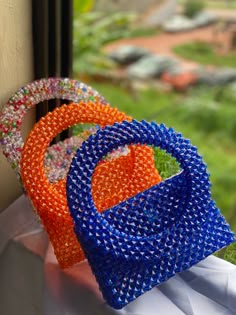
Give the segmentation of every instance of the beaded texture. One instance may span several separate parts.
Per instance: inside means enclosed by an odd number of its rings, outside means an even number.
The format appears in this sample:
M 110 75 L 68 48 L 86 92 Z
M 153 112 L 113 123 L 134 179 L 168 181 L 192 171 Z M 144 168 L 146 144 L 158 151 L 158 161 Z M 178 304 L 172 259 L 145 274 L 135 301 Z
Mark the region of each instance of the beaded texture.
M 43 79 L 34 81 L 19 89 L 9 100 L 2 110 L 0 117 L 0 144 L 1 142 L 3 152 L 11 166 L 16 171 L 18 179 L 20 179 L 20 174 L 19 163 L 22 149 L 24 144 L 21 133 L 21 127 L 23 119 L 27 112 L 37 104 L 43 101 L 56 98 L 61 99 L 66 99 L 70 101 L 77 102 L 81 100 L 99 101 L 100 103 L 107 104 L 104 98 L 96 91 L 91 87 L 78 81 L 65 78 L 51 78 L 47 79 Z M 52 170 L 50 170 L 56 174 L 51 175 L 53 181 L 57 180 L 58 168 L 56 165 L 58 161 L 54 159 L 55 163 L 51 163 Z M 72 146 L 76 146 L 78 141 L 74 136 L 70 142 Z M 66 176 L 62 169 L 63 176 Z M 75 144 L 71 142 L 75 140 Z
M 142 294 L 165 281 L 176 274 L 191 267 L 209 255 L 233 242 L 235 238 L 229 226 L 211 198 L 209 177 L 206 167 L 196 149 L 190 142 L 172 129 L 155 123 L 139 122 L 135 121 L 125 122 L 104 128 L 88 138 L 82 145 L 73 159 L 67 178 L 67 195 L 69 207 L 74 221 L 76 235 L 82 246 L 105 299 L 110 306 L 119 309 L 135 299 Z M 97 210 L 92 197 L 92 177 L 97 163 L 110 151 L 121 145 L 139 144 L 153 145 L 165 150 L 177 159 L 183 169 L 180 173 L 146 190 L 100 214 Z
M 131 119 L 123 113 L 102 103 L 82 102 L 75 104 L 64 105 L 49 113 L 38 122 L 31 131 L 27 139 L 22 152 L 21 165 L 21 172 L 23 184 L 39 215 L 53 245 L 56 256 L 61 267 L 66 268 L 84 259 L 84 254 L 77 240 L 73 230 L 73 224 L 67 204 L 66 193 L 65 180 L 61 180 L 54 183 L 50 183 L 46 175 L 44 167 L 44 156 L 47 148 L 51 141 L 56 135 L 74 124 L 81 123 L 94 123 L 103 126 Z M 92 182 L 92 193 L 98 210 L 102 211 L 140 192 L 161 181 L 161 179 L 155 167 L 153 151 L 149 146 L 130 146 L 128 153 L 117 158 L 111 158 L 101 162 L 95 170 Z M 83 205 L 84 199 L 76 200 Z
M 46 153 L 44 159 L 44 164 L 45 172 L 50 182 L 53 183 L 61 179 L 65 178 L 68 172 L 70 165 L 71 161 L 77 150 L 86 139 L 92 134 L 96 132 L 97 128 L 90 128 L 80 134 L 68 138 L 62 141 L 56 143 L 47 148 Z

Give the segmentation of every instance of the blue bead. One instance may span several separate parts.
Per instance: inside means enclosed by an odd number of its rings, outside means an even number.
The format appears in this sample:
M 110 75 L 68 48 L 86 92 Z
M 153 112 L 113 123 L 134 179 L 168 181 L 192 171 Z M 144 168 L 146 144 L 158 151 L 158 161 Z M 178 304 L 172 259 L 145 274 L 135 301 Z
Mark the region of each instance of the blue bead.
M 166 126 L 144 121 L 140 122 L 134 121 L 117 124 L 99 130 L 85 141 L 77 152 L 72 161 L 67 180 L 67 195 L 69 207 L 75 224 L 75 232 L 84 250 L 104 297 L 108 304 L 115 308 L 120 309 L 140 295 L 167 280 L 177 273 L 189 268 L 216 251 L 236 240 L 225 220 L 211 198 L 209 176 L 205 165 L 197 151 L 196 147 L 192 146 L 189 140 L 183 138 L 181 134 Z M 178 174 L 138 194 L 100 214 L 97 211 L 92 201 L 91 186 L 91 178 L 97 164 L 108 152 L 117 147 L 136 143 L 158 146 L 174 156 L 181 165 L 182 171 Z

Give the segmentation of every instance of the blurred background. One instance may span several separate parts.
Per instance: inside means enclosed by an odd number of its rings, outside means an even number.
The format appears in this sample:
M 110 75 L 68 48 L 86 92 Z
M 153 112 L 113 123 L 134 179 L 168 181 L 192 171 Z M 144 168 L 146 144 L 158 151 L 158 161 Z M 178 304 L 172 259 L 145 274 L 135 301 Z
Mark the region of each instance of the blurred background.
M 213 198 L 227 219 L 234 231 L 236 231 L 236 74 L 236 0 L 224 0 L 205 1 L 197 0 L 96 0 L 75 0 L 73 22 L 73 69 L 74 77 L 93 86 L 114 106 L 139 120 L 144 119 L 171 126 L 188 138 L 196 145 L 208 166 L 211 177 Z M 178 171 L 178 165 L 175 160 L 159 150 L 155 150 L 156 165 L 164 179 Z M 221 251 L 218 255 L 236 264 L 236 246 L 232 245 L 226 250 Z M 79 133 L 81 127 L 74 127 L 74 134 Z
M 112 105 L 139 120 L 144 119 L 171 126 L 191 140 L 198 148 L 208 166 L 211 177 L 213 198 L 236 233 L 236 28 L 236 0 L 95 0 L 1 0 L 0 41 L 2 45 L 0 63 L 0 109 L 6 104 L 9 98 L 22 86 L 36 79 L 52 77 L 68 77 L 87 82 L 100 92 Z M 55 262 L 50 260 L 45 264 L 39 255 L 45 256 L 47 248 L 47 237 L 39 227 L 30 205 L 22 195 L 22 191 L 14 172 L 3 154 L 0 147 L 0 314 L 18 314 L 20 309 L 23 315 L 42 314 L 48 306 L 50 314 L 65 310 L 61 302 L 69 303 L 68 311 L 78 313 L 77 295 L 74 303 L 68 290 L 57 290 L 58 285 L 77 285 L 71 272 L 66 276 L 60 277 Z M 61 104 L 62 100 L 51 100 L 42 103 L 27 114 L 24 120 L 23 133 L 24 137 L 41 117 Z M 174 159 L 161 150 L 154 149 L 156 166 L 164 179 L 178 172 L 180 167 Z M 236 244 L 234 244 L 216 254 L 236 265 Z M 59 134 L 55 141 L 63 140 L 71 135 L 71 129 Z M 82 126 L 76 126 L 72 131 L 76 134 L 85 132 Z M 59 295 L 47 286 L 50 277 Z M 41 303 L 46 296 L 46 303 Z

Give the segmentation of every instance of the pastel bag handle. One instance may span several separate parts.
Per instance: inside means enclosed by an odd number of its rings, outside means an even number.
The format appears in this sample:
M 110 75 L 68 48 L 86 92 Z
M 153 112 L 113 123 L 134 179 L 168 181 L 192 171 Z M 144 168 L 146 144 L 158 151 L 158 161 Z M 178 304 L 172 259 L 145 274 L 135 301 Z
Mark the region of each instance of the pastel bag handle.
M 79 81 L 66 78 L 49 78 L 47 79 L 42 79 L 31 82 L 18 90 L 9 100 L 2 110 L 0 117 L 0 139 L 3 152 L 11 166 L 16 172 L 19 179 L 20 179 L 20 173 L 19 164 L 22 148 L 24 144 L 21 133 L 21 127 L 23 119 L 27 112 L 37 104 L 43 101 L 56 98 L 60 99 L 64 99 L 75 102 L 82 100 L 99 101 L 105 104 L 107 103 L 99 93 L 91 87 Z M 75 141 L 77 143 L 74 136 Z
M 100 130 L 84 142 L 73 159 L 67 178 L 67 195 L 69 208 L 74 221 L 75 231 L 97 280 L 103 295 L 108 304 L 117 309 L 121 308 L 142 294 L 170 278 L 177 273 L 189 268 L 211 254 L 234 241 L 234 235 L 230 230 L 229 226 L 211 198 L 209 176 L 201 157 L 197 152 L 197 148 L 191 145 L 190 141 L 186 139 L 172 129 L 155 123 L 139 122 L 134 120 L 130 122 L 117 123 Z M 180 173 L 146 190 L 106 211 L 101 214 L 97 211 L 91 192 L 92 177 L 95 167 L 102 157 L 112 150 L 121 145 L 142 144 L 160 147 L 176 158 L 182 169 Z M 83 198 L 82 204 L 77 201 Z
M 56 256 L 61 267 L 65 268 L 83 260 L 84 256 L 83 252 L 77 240 L 73 230 L 73 224 L 67 204 L 66 193 L 65 180 L 63 179 L 54 183 L 50 183 L 46 175 L 44 165 L 44 156 L 47 148 L 52 140 L 56 135 L 74 124 L 83 123 L 94 123 L 103 126 L 108 125 L 125 120 L 131 120 L 131 118 L 118 110 L 97 102 L 81 102 L 77 104 L 72 103 L 68 105 L 64 105 L 49 113 L 36 124 L 29 134 L 24 146 L 20 165 L 23 184 L 36 210 L 39 215 L 53 245 Z M 103 210 L 159 182 L 161 179 L 155 167 L 153 153 L 152 149 L 146 146 L 131 146 L 129 155 L 112 160 L 106 160 L 100 165 L 96 169 L 93 180 L 94 182 L 93 192 L 99 211 Z M 82 196 L 78 200 L 82 205 L 84 201 Z M 151 170 L 146 177 L 146 167 Z M 129 176 L 123 176 L 128 172 Z M 115 172 L 118 168 L 119 173 Z

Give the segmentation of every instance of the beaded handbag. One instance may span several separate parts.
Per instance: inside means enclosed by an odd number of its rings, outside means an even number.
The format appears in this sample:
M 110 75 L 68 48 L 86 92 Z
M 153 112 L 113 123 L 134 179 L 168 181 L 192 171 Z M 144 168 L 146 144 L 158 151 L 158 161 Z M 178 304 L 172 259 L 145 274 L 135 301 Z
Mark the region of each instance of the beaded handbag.
M 0 141 L 2 148 L 4 154 L 14 170 L 16 171 L 18 179 L 20 180 L 20 173 L 19 164 L 22 148 L 24 144 L 21 133 L 21 127 L 23 119 L 27 112 L 37 104 L 44 101 L 56 98 L 61 99 L 66 99 L 70 101 L 77 102 L 81 100 L 99 101 L 104 104 L 108 104 L 101 95 L 91 87 L 78 81 L 65 78 L 50 78 L 48 79 L 41 79 L 28 84 L 18 90 L 9 100 L 2 110 L 0 117 Z M 82 142 L 82 138 L 74 136 L 64 141 L 52 146 L 46 153 L 45 164 L 49 166 L 48 173 L 50 181 L 53 182 L 66 176 L 72 157 L 78 147 Z M 58 159 L 58 149 L 60 152 L 60 156 Z
M 86 255 L 104 297 L 108 304 L 115 308 L 119 309 L 135 299 L 142 294 L 165 281 L 176 274 L 191 267 L 209 255 L 231 243 L 236 239 L 229 226 L 211 198 L 209 177 L 206 167 L 194 146 L 179 133 L 170 128 L 152 123 L 132 121 L 113 125 L 100 130 L 85 141 L 72 161 L 67 178 L 67 195 L 69 208 L 74 221 L 76 235 Z M 100 214 L 97 210 L 91 192 L 92 177 L 97 163 L 110 151 L 121 145 L 141 144 L 158 146 L 176 158 L 182 169 L 180 173 L 144 191 Z
M 107 105 L 96 102 L 81 102 L 78 104 L 72 103 L 68 105 L 64 105 L 49 113 L 36 124 L 29 134 L 22 151 L 22 155 L 20 164 L 21 168 L 21 175 L 24 187 L 40 217 L 53 245 L 56 256 L 61 267 L 66 268 L 84 259 L 84 254 L 77 240 L 73 230 L 73 224 L 67 204 L 66 194 L 65 179 L 50 183 L 46 175 L 44 165 L 44 156 L 47 148 L 51 141 L 56 135 L 74 124 L 83 123 L 94 123 L 103 126 L 131 119 L 123 113 Z M 161 179 L 155 167 L 153 152 L 149 146 L 129 146 L 129 151 L 126 155 L 122 155 L 117 158 L 104 160 L 99 164 L 94 173 L 92 191 L 94 200 L 99 211 L 102 211 L 138 193 L 159 182 Z M 76 199 L 81 206 L 84 202 L 84 199 L 77 196 Z

